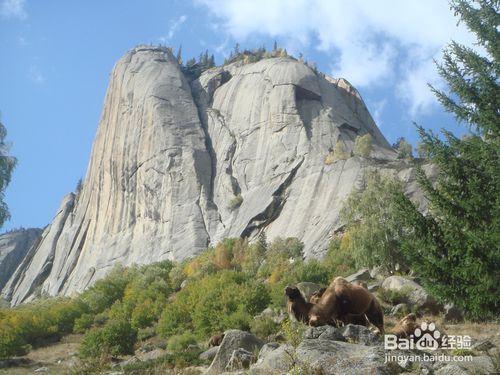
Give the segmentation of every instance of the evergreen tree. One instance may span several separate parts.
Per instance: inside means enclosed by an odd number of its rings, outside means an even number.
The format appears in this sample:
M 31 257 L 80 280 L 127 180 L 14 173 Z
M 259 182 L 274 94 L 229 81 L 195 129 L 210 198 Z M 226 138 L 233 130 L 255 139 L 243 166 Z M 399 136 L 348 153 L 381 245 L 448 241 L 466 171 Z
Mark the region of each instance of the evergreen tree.
M 273 52 L 277 51 L 278 49 L 277 41 L 275 39 L 273 47 Z
M 412 150 L 412 146 L 408 143 L 404 137 L 401 137 L 397 139 L 397 141 L 393 144 L 393 148 L 398 152 L 398 158 L 401 159 L 409 159 L 413 158 Z
M 182 65 L 183 61 L 182 60 L 182 45 L 180 45 L 178 50 L 176 58 L 178 62 L 179 65 Z
M 418 126 L 421 141 L 430 161 L 439 168 L 437 179 L 433 184 L 422 170 L 418 169 L 418 180 L 429 201 L 429 213 L 424 217 L 403 194 L 397 194 L 398 212 L 403 223 L 408 226 L 408 234 L 414 236 L 414 241 L 408 242 L 402 247 L 412 266 L 423 278 L 431 292 L 442 299 L 453 301 L 473 318 L 497 317 L 499 313 L 500 247 L 500 190 L 499 93 L 499 4 L 498 0 L 456 0 L 451 2 L 452 8 L 471 31 L 476 35 L 479 46 L 487 53 L 483 55 L 468 47 L 452 42 L 445 51 L 443 63 L 438 66 L 439 72 L 449 86 L 450 94 L 432 88 L 445 109 L 453 114 L 459 122 L 467 124 L 472 132 L 471 136 L 460 139 L 445 130 L 442 138 Z
M 8 220 L 10 217 L 9 211 L 7 205 L 4 200 L 5 191 L 7 187 L 10 182 L 13 170 L 16 164 L 17 160 L 8 154 L 9 149 L 9 145 L 6 143 L 5 139 L 7 135 L 7 131 L 4 125 L 0 121 L 0 227 L 2 227 L 6 220 Z

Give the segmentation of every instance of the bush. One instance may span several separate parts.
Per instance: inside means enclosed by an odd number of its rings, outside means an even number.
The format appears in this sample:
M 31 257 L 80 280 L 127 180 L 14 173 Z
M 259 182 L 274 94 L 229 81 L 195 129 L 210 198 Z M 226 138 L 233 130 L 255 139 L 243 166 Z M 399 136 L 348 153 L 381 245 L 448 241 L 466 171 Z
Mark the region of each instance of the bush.
M 251 316 L 263 310 L 269 304 L 269 293 L 267 287 L 250 276 L 246 276 L 243 272 L 223 270 L 215 274 L 193 281 L 177 294 L 175 299 L 165 307 L 158 325 L 159 332 L 165 337 L 175 334 L 179 334 L 191 328 L 195 334 L 201 337 L 206 337 L 215 332 L 231 328 L 248 328 Z
M 190 332 L 185 332 L 185 333 L 177 335 L 172 336 L 168 339 L 167 348 L 169 350 L 173 352 L 179 352 L 183 351 L 187 349 L 189 345 L 193 345 L 196 344 L 196 337 Z
M 114 302 L 123 298 L 125 288 L 135 270 L 133 269 L 125 270 L 122 266 L 117 266 L 103 279 L 98 281 L 89 289 L 82 294 L 80 298 L 89 308 L 92 313 L 96 314 L 102 312 L 111 306 Z
M 250 324 L 250 331 L 257 336 L 264 340 L 268 338 L 270 335 L 275 334 L 279 331 L 281 327 L 272 319 L 268 317 L 262 317 L 253 320 Z
M 341 140 L 340 140 L 336 142 L 335 148 L 333 154 L 335 160 L 345 160 L 349 158 L 349 153 L 345 151 L 344 146 Z
M 104 353 L 108 353 L 112 355 L 119 355 L 132 354 L 134 351 L 134 347 L 137 337 L 137 331 L 133 328 L 129 322 L 122 320 L 111 320 L 101 329 L 92 329 L 86 333 L 81 343 L 80 350 L 81 357 L 86 358 L 94 357 L 95 358 L 102 356 Z
M 74 325 L 73 331 L 76 333 L 83 333 L 92 326 L 94 319 L 94 317 L 90 314 L 84 314 L 75 320 Z
M 353 151 L 354 155 L 360 156 L 366 158 L 370 156 L 372 149 L 372 138 L 370 134 L 364 134 L 366 135 L 356 137 Z
M 301 262 L 295 267 L 293 271 L 296 276 L 295 278 L 297 282 L 301 282 L 306 281 L 315 283 L 325 285 L 329 284 L 331 280 L 331 270 L 323 262 L 313 259 L 312 259 L 305 262 Z
M 232 211 L 233 210 L 235 210 L 240 207 L 243 202 L 243 197 L 240 195 L 242 194 L 239 194 L 235 196 L 230 200 L 228 208 Z

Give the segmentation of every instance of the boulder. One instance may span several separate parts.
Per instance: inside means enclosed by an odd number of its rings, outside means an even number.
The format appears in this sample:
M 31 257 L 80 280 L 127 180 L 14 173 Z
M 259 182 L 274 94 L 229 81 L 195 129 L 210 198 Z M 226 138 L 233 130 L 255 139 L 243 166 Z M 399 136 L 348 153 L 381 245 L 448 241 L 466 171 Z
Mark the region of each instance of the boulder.
M 224 338 L 206 374 L 219 374 L 225 371 L 233 355 L 233 352 L 238 349 L 243 349 L 251 353 L 253 353 L 260 349 L 265 344 L 259 338 L 248 332 L 237 330 L 229 330 L 224 333 Z
M 277 347 L 274 345 L 269 347 L 265 346 L 261 349 L 257 362 L 250 367 L 249 373 L 253 375 L 281 374 L 285 374 L 292 368 L 294 361 L 294 357 L 295 350 L 291 344 L 285 344 Z
M 367 345 L 374 345 L 380 343 L 381 341 L 380 337 L 371 332 L 367 327 L 353 324 L 349 324 L 344 327 L 342 327 L 340 331 L 345 340 L 341 340 L 343 341 L 347 340 L 348 342 L 353 343 Z M 323 338 L 322 334 L 319 339 Z
M 380 346 L 369 346 L 336 341 L 316 339 L 314 340 L 305 340 L 297 347 L 295 355 L 300 368 L 313 372 L 327 375 L 332 374 L 354 375 L 363 374 L 385 374 L 400 373 L 403 369 L 396 363 L 392 362 L 384 363 L 384 349 Z
M 237 348 L 239 349 L 234 350 L 232 354 L 226 367 L 226 371 L 234 371 L 249 368 L 252 363 L 255 362 L 255 355 L 251 352 L 241 348 Z
M 338 328 L 326 325 L 324 326 L 314 327 L 310 327 L 305 331 L 303 335 L 304 339 L 318 339 L 338 341 L 347 341 L 343 334 L 343 328 Z
M 440 311 L 442 307 L 432 296 L 428 294 L 422 286 L 413 281 L 400 276 L 390 276 L 384 280 L 381 287 L 386 290 L 400 292 L 404 294 L 408 304 L 415 306 L 420 309 L 427 310 L 431 312 L 436 313 Z
M 199 355 L 199 359 L 203 360 L 204 361 L 212 361 L 216 355 L 219 349 L 219 346 L 214 346 L 203 352 Z
M 365 282 L 371 279 L 370 270 L 367 268 L 363 268 L 355 273 L 346 277 L 345 279 L 349 282 L 360 281 L 365 281 Z
M 306 300 L 308 302 L 313 293 L 321 289 L 321 286 L 315 283 L 309 282 L 301 282 L 296 285 Z

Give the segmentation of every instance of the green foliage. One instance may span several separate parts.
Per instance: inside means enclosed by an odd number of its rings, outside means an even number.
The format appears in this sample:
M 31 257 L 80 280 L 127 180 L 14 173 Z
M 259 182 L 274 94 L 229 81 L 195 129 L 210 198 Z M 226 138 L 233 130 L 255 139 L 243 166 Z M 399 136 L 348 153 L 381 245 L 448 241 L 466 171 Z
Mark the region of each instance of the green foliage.
M 126 286 L 131 277 L 134 270 L 126 270 L 120 266 L 116 266 L 107 276 L 106 278 L 98 281 L 88 290 L 81 295 L 81 299 L 89 308 L 92 313 L 99 313 L 110 307 L 115 301 L 119 300 L 123 297 Z
M 366 158 L 370 156 L 372 149 L 373 145 L 372 144 L 372 136 L 369 134 L 364 134 L 366 135 L 356 137 L 353 151 L 354 155 L 360 156 Z
M 193 345 L 196 344 L 196 336 L 190 332 L 185 332 L 178 335 L 174 335 L 169 338 L 167 345 L 167 349 L 173 352 L 178 352 L 183 351 L 187 349 L 189 345 Z
M 343 142 L 340 140 L 338 140 L 335 146 L 333 153 L 333 158 L 336 160 L 344 160 L 348 159 L 350 155 L 349 154 L 345 149 Z
M 89 314 L 85 313 L 87 314 L 82 314 L 79 318 L 75 319 L 74 325 L 73 332 L 78 333 L 83 333 L 91 327 L 94 321 L 94 319 L 93 315 Z
M 7 205 L 4 200 L 5 191 L 11 179 L 12 173 L 16 165 L 17 161 L 16 159 L 8 154 L 9 149 L 9 145 L 6 143 L 5 139 L 7 135 L 7 131 L 4 125 L 0 121 L 0 227 L 2 227 L 6 220 L 8 220 L 10 217 L 9 211 Z
M 135 342 L 137 338 L 137 332 L 130 323 L 124 320 L 111 320 L 101 329 L 92 329 L 86 333 L 81 343 L 80 350 L 80 355 L 84 358 L 95 357 L 93 358 L 100 357 L 104 353 L 108 353 L 112 355 L 116 355 L 133 354 Z
M 250 331 L 257 336 L 264 340 L 266 340 L 269 336 L 277 333 L 281 328 L 279 324 L 275 322 L 272 318 L 268 317 L 261 317 L 251 321 L 250 326 Z
M 328 250 L 325 258 L 323 262 L 327 268 L 331 270 L 331 275 L 340 276 L 346 276 L 356 271 L 356 263 L 353 257 L 353 255 L 349 250 L 350 245 L 348 236 L 344 235 L 342 238 L 338 237 L 333 238 L 330 242 Z
M 457 0 L 452 2 L 452 8 L 476 37 L 485 54 L 480 54 L 453 41 L 444 52 L 443 62 L 437 69 L 448 85 L 450 93 L 433 89 L 445 109 L 453 114 L 458 121 L 466 123 L 474 134 L 460 139 L 445 130 L 442 138 L 419 127 L 420 136 L 429 158 L 439 171 L 435 182 L 428 179 L 423 170 L 418 170 L 418 181 L 429 201 L 429 215 L 423 216 L 403 194 L 396 195 L 399 218 L 404 225 L 408 227 L 408 232 L 415 240 L 404 244 L 403 248 L 413 268 L 422 278 L 429 291 L 442 300 L 450 300 L 466 312 L 471 319 L 482 319 L 499 316 L 500 293 L 498 288 L 500 256 L 499 246 L 500 238 L 500 188 L 499 87 L 499 37 L 498 24 L 499 3 L 495 1 L 473 1 Z
M 402 189 L 400 183 L 392 179 L 381 177 L 379 173 L 373 172 L 365 174 L 365 187 L 361 190 L 354 190 L 348 198 L 341 211 L 341 219 L 347 223 L 346 231 L 342 243 L 347 253 L 351 254 L 357 267 L 372 267 L 382 265 L 389 273 L 394 271 L 406 262 L 402 255 L 401 244 L 408 238 L 404 228 L 394 214 L 395 209 L 394 194 L 400 193 Z
M 238 271 L 223 270 L 215 274 L 206 276 L 190 283 L 176 295 L 175 299 L 165 307 L 158 325 L 159 332 L 166 337 L 174 334 L 178 334 L 190 329 L 197 335 L 205 338 L 214 332 L 223 331 L 229 328 L 248 328 L 251 317 L 264 309 L 269 304 L 269 293 L 267 287 L 253 278 Z
M 412 159 L 413 157 L 411 144 L 408 143 L 404 137 L 400 137 L 393 145 L 394 149 L 397 151 L 399 160 L 400 159 Z
M 293 321 L 287 318 L 283 322 L 281 326 L 286 340 L 289 343 L 294 347 L 297 347 L 303 339 L 303 335 L 305 331 L 306 327 L 305 325 L 299 322 Z

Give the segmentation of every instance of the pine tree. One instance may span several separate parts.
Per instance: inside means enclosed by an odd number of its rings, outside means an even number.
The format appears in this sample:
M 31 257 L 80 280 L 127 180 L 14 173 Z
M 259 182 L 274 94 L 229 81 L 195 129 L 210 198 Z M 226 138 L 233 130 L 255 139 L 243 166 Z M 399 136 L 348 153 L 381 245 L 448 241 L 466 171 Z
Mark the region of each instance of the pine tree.
M 273 52 L 276 52 L 278 49 L 277 41 L 275 39 L 273 47 Z
M 10 217 L 9 211 L 7 205 L 4 200 L 5 191 L 11 179 L 12 173 L 15 167 L 17 160 L 8 154 L 9 149 L 9 145 L 4 141 L 7 135 L 7 131 L 4 125 L 0 121 L 0 227 L 2 227 L 6 220 L 8 220 Z
M 500 296 L 498 288 L 500 277 L 499 271 L 500 261 L 500 191 L 499 92 L 500 53 L 499 42 L 499 0 L 456 0 L 451 3 L 452 8 L 471 31 L 476 35 L 478 43 L 486 52 L 486 56 L 453 41 L 445 51 L 442 65 L 438 65 L 439 72 L 449 86 L 450 94 L 432 88 L 447 111 L 453 114 L 459 122 L 467 124 L 472 134 L 460 139 L 445 130 L 442 138 L 418 126 L 421 141 L 429 159 L 439 169 L 437 180 L 433 183 L 425 174 L 422 169 L 418 169 L 418 181 L 429 201 L 429 215 L 423 216 L 402 193 L 397 195 L 400 219 L 408 226 L 408 234 L 414 238 L 402 247 L 414 270 L 420 274 L 431 292 L 441 299 L 453 301 L 468 313 L 469 317 L 478 319 L 498 316 Z
M 393 144 L 393 148 L 398 152 L 398 158 L 401 159 L 409 159 L 413 158 L 412 150 L 412 146 L 408 143 L 404 137 L 401 137 L 397 139 L 397 141 Z
M 182 65 L 182 45 L 180 45 L 178 50 L 176 58 L 178 62 L 179 65 Z

